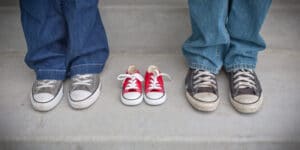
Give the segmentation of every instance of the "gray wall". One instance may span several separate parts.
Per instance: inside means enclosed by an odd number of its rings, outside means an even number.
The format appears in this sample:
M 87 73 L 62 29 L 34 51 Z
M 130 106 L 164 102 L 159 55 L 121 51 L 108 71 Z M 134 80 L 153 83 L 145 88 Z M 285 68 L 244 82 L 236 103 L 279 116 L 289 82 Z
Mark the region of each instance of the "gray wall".
M 13 6 L 14 6 L 18 5 L 19 1 L 20 0 L 0 0 L 0 7 Z M 299 5 L 299 0 L 273 0 L 273 3 L 278 4 L 282 4 L 295 5 L 293 4 Z M 126 2 L 129 0 L 126 1 L 122 0 L 121 0 L 99 0 L 101 1 L 105 1 L 105 3 L 109 2 L 110 1 L 115 1 L 116 3 L 123 2 L 121 1 Z M 167 1 L 172 2 L 172 1 L 176 3 L 176 2 L 181 1 L 189 1 L 187 0 L 161 0 L 162 1 Z M 144 0 L 137 0 L 133 1 L 134 3 L 142 1 L 146 1 Z M 149 0 L 149 2 L 150 2 L 154 0 Z M 113 3 L 115 2 L 110 2 Z
M 0 0 L 0 6 L 2 7 L 5 6 L 3 7 L 10 6 L 14 6 L 18 5 L 19 0 Z

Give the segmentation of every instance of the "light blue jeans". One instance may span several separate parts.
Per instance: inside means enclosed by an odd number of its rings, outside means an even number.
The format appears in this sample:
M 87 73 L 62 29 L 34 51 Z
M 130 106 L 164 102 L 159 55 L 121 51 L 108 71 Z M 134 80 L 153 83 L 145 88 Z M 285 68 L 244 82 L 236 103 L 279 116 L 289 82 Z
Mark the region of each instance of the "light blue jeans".
M 213 73 L 217 74 L 224 65 L 226 71 L 231 71 L 237 69 L 255 69 L 257 61 L 258 52 L 265 49 L 266 45 L 259 33 L 270 6 L 272 1 L 273 0 L 189 0 L 189 7 L 191 19 L 192 30 L 192 34 L 183 45 L 183 53 L 186 57 L 187 63 L 190 68 L 197 69 L 207 70 Z

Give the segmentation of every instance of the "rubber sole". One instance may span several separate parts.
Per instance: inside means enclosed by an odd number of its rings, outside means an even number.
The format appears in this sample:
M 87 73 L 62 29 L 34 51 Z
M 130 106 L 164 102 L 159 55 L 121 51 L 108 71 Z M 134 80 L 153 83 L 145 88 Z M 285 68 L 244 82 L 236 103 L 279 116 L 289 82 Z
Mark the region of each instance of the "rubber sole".
M 53 109 L 59 104 L 63 97 L 63 86 L 62 84 L 61 88 L 55 98 L 54 97 L 51 101 L 44 103 L 40 103 L 35 100 L 34 99 L 32 93 L 30 94 L 31 102 L 32 106 L 34 110 L 42 112 L 46 112 L 51 110 Z
M 249 104 L 245 104 L 239 103 L 234 100 L 233 99 L 231 95 L 231 93 L 228 95 L 230 95 L 230 99 L 231 103 L 235 109 L 236 110 L 241 113 L 249 114 L 251 113 L 255 113 L 259 111 L 259 110 L 262 106 L 263 102 L 263 96 L 262 94 L 260 98 L 257 102 Z
M 190 95 L 187 91 L 186 93 L 186 96 L 188 101 L 195 109 L 206 112 L 211 112 L 216 110 L 220 100 L 218 98 L 216 101 L 212 102 L 202 102 L 196 99 L 191 96 Z

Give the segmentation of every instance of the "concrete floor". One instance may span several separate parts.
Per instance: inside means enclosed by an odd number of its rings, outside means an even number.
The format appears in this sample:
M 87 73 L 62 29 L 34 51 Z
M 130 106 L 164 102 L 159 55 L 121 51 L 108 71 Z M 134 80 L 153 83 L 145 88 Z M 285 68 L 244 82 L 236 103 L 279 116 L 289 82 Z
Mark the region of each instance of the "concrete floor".
M 252 115 L 241 115 L 232 108 L 228 99 L 228 81 L 223 73 L 218 76 L 221 99 L 220 107 L 213 113 L 201 113 L 191 108 L 184 96 L 183 82 L 186 68 L 182 56 L 174 54 L 158 54 L 152 55 L 146 54 L 112 54 L 102 75 L 103 87 L 101 96 L 97 103 L 88 110 L 79 111 L 71 110 L 65 98 L 56 109 L 47 113 L 41 113 L 32 111 L 28 95 L 34 74 L 23 64 L 24 53 L 5 53 L 0 56 L 1 79 L 0 126 L 0 149 L 37 149 L 46 145 L 51 149 L 59 147 L 65 149 L 75 149 L 80 146 L 84 149 L 89 149 L 91 145 L 100 146 L 104 149 L 139 149 L 143 147 L 147 149 L 192 149 L 196 147 L 203 147 L 203 149 L 214 149 L 226 146 L 232 149 L 239 149 L 243 146 L 253 150 L 258 147 L 266 149 L 297 149 L 300 145 L 300 120 L 298 116 L 300 112 L 299 106 L 300 102 L 296 93 L 300 90 L 299 80 L 300 66 L 290 64 L 299 64 L 300 53 L 296 51 L 288 51 L 282 54 L 282 50 L 268 50 L 261 55 L 257 71 L 264 89 L 265 101 L 264 107 L 259 113 Z M 174 79 L 170 82 L 166 82 L 168 100 L 164 105 L 155 107 L 144 104 L 134 107 L 129 107 L 122 105 L 119 99 L 120 85 L 116 78 L 129 64 L 138 64 L 142 71 L 152 62 L 161 67 L 162 71 L 171 74 Z M 138 59 L 132 61 L 131 56 Z M 286 60 L 284 61 L 273 61 L 275 60 Z M 274 69 L 276 65 L 279 69 Z
M 81 150 L 98 148 L 103 150 L 164 149 L 180 150 L 185 149 L 223 149 L 238 150 L 242 149 L 279 150 L 298 150 L 300 146 L 300 99 L 297 94 L 300 90 L 300 53 L 299 49 L 300 45 L 300 14 L 299 3 L 281 3 L 275 1 L 262 32 L 270 48 L 260 54 L 257 71 L 264 90 L 265 102 L 262 110 L 255 115 L 243 115 L 236 112 L 232 107 L 228 99 L 228 81 L 223 71 L 218 77 L 221 100 L 219 107 L 215 113 L 201 113 L 191 108 L 184 96 L 183 83 L 186 71 L 184 60 L 180 50 L 180 45 L 190 32 L 186 5 L 178 7 L 182 0 L 171 1 L 167 0 L 165 4 L 171 3 L 175 5 L 168 7 L 161 5 L 157 7 L 152 6 L 160 3 L 156 0 L 151 2 L 143 0 L 138 0 L 138 5 L 124 5 L 122 0 L 107 1 L 103 0 L 102 14 L 109 37 L 112 52 L 102 75 L 103 88 L 101 96 L 95 105 L 89 109 L 81 111 L 71 110 L 65 98 L 53 111 L 46 113 L 40 113 L 32 110 L 29 100 L 29 94 L 34 75 L 23 63 L 26 47 L 19 20 L 18 8 L 0 8 L 0 123 L 0 150 L 7 150 L 72 149 Z M 144 72 L 148 65 L 155 64 L 159 66 L 163 72 L 170 74 L 174 80 L 165 83 L 169 100 L 163 105 L 155 107 L 144 104 L 134 107 L 123 106 L 119 100 L 120 84 L 116 79 L 117 75 L 123 72 L 129 64 L 135 64 Z M 142 17 L 152 12 L 148 18 Z M 123 20 L 131 20 L 129 23 Z

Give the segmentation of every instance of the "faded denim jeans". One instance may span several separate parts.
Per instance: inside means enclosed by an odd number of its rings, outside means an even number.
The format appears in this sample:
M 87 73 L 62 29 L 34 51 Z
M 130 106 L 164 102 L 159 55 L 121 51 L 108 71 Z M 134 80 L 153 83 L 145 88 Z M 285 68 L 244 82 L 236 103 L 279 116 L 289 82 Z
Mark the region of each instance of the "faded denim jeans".
M 21 18 L 23 28 L 27 44 L 28 51 L 25 60 L 26 64 L 36 72 L 37 79 L 51 79 L 62 80 L 66 78 L 77 74 L 100 73 L 104 66 L 109 53 L 107 39 L 98 9 L 98 0 L 20 0 Z
M 190 68 L 197 69 L 206 70 L 211 72 L 217 74 L 224 65 L 225 71 L 231 71 L 237 69 L 255 69 L 257 61 L 258 52 L 265 49 L 266 45 L 259 33 L 268 11 L 271 4 L 272 0 L 189 0 L 189 7 L 191 19 L 192 30 L 192 34 L 184 44 L 183 47 L 183 53 L 185 56 L 187 63 Z

